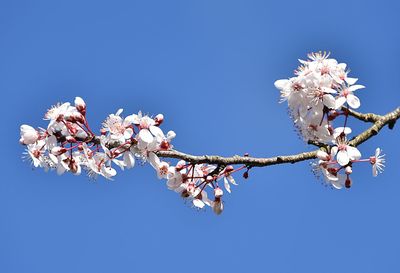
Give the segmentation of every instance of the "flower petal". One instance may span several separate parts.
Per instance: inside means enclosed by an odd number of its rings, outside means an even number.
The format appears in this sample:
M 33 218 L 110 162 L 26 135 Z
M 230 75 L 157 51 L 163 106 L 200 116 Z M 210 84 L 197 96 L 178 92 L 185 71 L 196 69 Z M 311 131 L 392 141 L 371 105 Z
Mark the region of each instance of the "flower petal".
M 338 96 L 340 97 L 336 98 L 335 107 L 335 109 L 337 109 L 341 107 L 342 107 L 342 105 L 346 102 L 346 98 L 342 96 Z
M 347 146 L 346 150 L 350 160 L 357 160 L 361 158 L 361 154 L 359 150 L 356 148 L 351 146 Z
M 358 78 L 354 78 L 348 77 L 344 80 L 350 85 L 353 85 L 357 82 Z
M 151 143 L 153 140 L 153 136 L 148 129 L 143 129 L 139 132 L 138 136 L 143 142 L 147 143 Z
M 359 108 L 360 106 L 360 102 L 359 98 L 352 94 L 349 94 L 347 97 L 347 101 L 350 107 L 354 108 L 355 109 Z
M 336 105 L 336 102 L 333 96 L 329 94 L 325 94 L 323 97 L 323 104 L 326 106 L 331 109 L 335 109 Z
M 281 79 L 276 81 L 275 80 L 274 84 L 276 88 L 281 90 L 285 88 L 285 87 L 289 81 L 288 79 Z
M 361 85 L 353 85 L 349 87 L 348 90 L 350 92 L 351 92 L 361 89 L 365 88 L 365 86 Z
M 227 192 L 231 193 L 231 191 L 229 183 L 226 177 L 224 177 L 224 186 L 227 191 Z
M 348 155 L 346 151 L 344 150 L 340 150 L 337 154 L 337 159 L 338 163 L 342 166 L 344 166 L 348 164 L 350 160 Z

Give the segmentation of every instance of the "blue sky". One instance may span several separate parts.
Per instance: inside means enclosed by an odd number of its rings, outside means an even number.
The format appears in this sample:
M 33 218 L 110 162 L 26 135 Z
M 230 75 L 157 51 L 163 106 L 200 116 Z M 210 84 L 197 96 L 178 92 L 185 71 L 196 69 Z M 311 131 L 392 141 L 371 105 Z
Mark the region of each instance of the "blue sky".
M 237 179 L 240 185 L 225 200 L 225 212 L 218 218 L 210 211 L 196 212 L 158 180 L 149 165 L 120 173 L 113 183 L 100 178 L 94 183 L 84 176 L 58 175 L 33 169 L 20 159 L 23 148 L 18 143 L 20 123 L 45 126 L 42 116 L 49 106 L 59 101 L 72 101 L 76 95 L 87 101 L 89 121 L 96 130 L 107 115 L 122 107 L 126 114 L 140 110 L 152 114 L 163 113 L 166 119 L 163 128 L 176 130 L 175 147 L 189 153 L 230 155 L 248 153 L 257 156 L 297 153 L 310 148 L 298 139 L 283 104 L 278 104 L 278 91 L 272 86 L 276 79 L 289 77 L 297 65 L 297 60 L 312 51 L 328 50 L 337 60 L 348 63 L 353 77 L 368 88 L 359 92 L 362 104 L 360 111 L 384 113 L 400 105 L 399 84 L 399 4 L 394 1 L 340 1 L 330 2 L 314 1 L 0 1 L 0 89 L 3 96 L 1 111 L 3 127 L 2 177 L 0 184 L 0 273 L 172 272 L 400 272 L 400 235 L 399 130 L 384 129 L 380 135 L 359 147 L 364 156 L 370 156 L 378 145 L 386 152 L 388 164 L 383 175 L 373 179 L 369 164 L 355 167 L 354 186 L 349 190 L 336 191 L 323 186 L 312 174 L 307 162 L 288 166 L 253 169 L 248 180 Z M 350 124 L 357 133 L 367 126 L 350 120 Z

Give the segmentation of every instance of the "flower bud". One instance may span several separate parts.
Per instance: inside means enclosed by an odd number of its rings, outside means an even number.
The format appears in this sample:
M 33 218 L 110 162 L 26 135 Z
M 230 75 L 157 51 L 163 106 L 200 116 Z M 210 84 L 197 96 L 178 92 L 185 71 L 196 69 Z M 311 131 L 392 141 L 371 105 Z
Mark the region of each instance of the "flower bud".
M 243 173 L 243 177 L 244 179 L 248 179 L 249 175 L 248 171 L 247 171 Z
M 75 104 L 76 109 L 84 116 L 85 116 L 86 112 L 86 105 L 84 101 L 81 97 L 76 97 L 74 102 Z
M 214 178 L 211 176 L 209 174 L 206 178 L 206 182 L 208 183 L 212 183 L 210 182 L 214 181 Z
M 67 151 L 66 148 L 57 146 L 55 148 L 54 146 L 51 150 L 51 153 L 56 156 L 59 156 Z
M 66 141 L 70 143 L 76 143 L 77 141 L 74 137 L 70 136 L 66 136 Z
M 76 121 L 82 124 L 84 124 L 85 120 L 84 116 L 80 113 L 75 112 L 73 115 L 73 117 L 75 120 Z
M 189 192 L 185 189 L 181 192 L 181 197 L 184 198 L 188 198 L 190 196 Z
M 221 198 L 223 196 L 223 192 L 222 189 L 221 189 L 218 187 L 214 189 L 214 194 L 215 198 Z
M 158 114 L 154 119 L 155 123 L 157 126 L 161 124 L 163 122 L 164 118 L 163 114 Z
M 160 148 L 163 150 L 167 150 L 170 149 L 170 144 L 167 140 L 163 140 L 160 144 Z
M 318 150 L 317 153 L 317 157 L 321 160 L 325 161 L 329 161 L 330 159 L 330 155 L 325 152 L 321 150 Z
M 37 141 L 39 137 L 39 133 L 32 127 L 28 125 L 21 125 L 20 128 L 20 136 L 21 136 L 20 140 L 19 140 L 21 144 L 25 145 L 29 144 L 33 144 Z
M 345 173 L 348 175 L 352 173 L 352 167 L 351 166 L 347 166 L 345 169 Z
M 348 175 L 347 178 L 345 181 L 345 186 L 346 188 L 350 188 L 352 184 L 352 182 L 350 178 L 349 177 Z
M 226 167 L 224 172 L 226 173 L 229 173 L 233 171 L 234 170 L 233 166 L 229 165 L 227 166 Z
M 220 198 L 216 198 L 212 205 L 212 208 L 215 214 L 220 215 L 222 213 L 223 209 L 223 204 Z

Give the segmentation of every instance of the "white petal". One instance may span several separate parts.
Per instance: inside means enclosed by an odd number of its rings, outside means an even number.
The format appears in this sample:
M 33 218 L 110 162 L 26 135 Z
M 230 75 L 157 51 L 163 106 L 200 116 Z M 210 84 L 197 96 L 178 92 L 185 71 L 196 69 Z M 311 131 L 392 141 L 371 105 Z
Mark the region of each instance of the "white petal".
M 137 116 L 138 115 L 133 114 L 131 115 L 130 115 L 126 117 L 125 118 L 123 122 L 123 125 L 126 126 L 130 125 L 131 124 L 136 123 L 134 122 Z
M 230 174 L 229 176 L 227 176 L 228 181 L 232 184 L 234 185 L 238 185 L 234 179 Z
M 143 142 L 147 143 L 151 143 L 153 140 L 153 136 L 148 129 L 143 129 L 139 132 L 138 136 Z
M 377 149 L 376 147 L 375 156 L 376 157 L 378 157 L 380 155 L 381 151 L 379 147 Z
M 361 89 L 365 88 L 365 86 L 361 85 L 353 85 L 349 87 L 348 90 L 350 92 L 351 92 Z
M 125 152 L 123 156 L 123 160 L 125 164 L 128 169 L 133 167 L 135 163 L 135 159 L 132 153 L 128 151 L 126 152 Z
M 359 98 L 352 94 L 349 94 L 347 97 L 347 101 L 350 107 L 354 108 L 355 109 L 359 108 L 360 106 L 360 102 Z
M 62 175 L 66 170 L 62 164 L 58 164 L 57 167 L 57 173 L 58 175 Z
M 176 133 L 173 131 L 168 131 L 167 136 L 167 140 L 170 141 L 176 137 Z
M 340 150 L 337 154 L 337 159 L 338 163 L 342 166 L 344 166 L 348 164 L 350 159 L 349 158 L 349 157 L 346 151 L 342 150 Z
M 204 202 L 201 200 L 196 198 L 196 199 L 193 200 L 193 205 L 201 209 L 202 208 L 205 206 Z
M 330 154 L 332 158 L 335 157 L 338 151 L 338 147 L 336 146 L 335 146 L 331 148 L 331 150 Z
M 335 107 L 335 109 L 339 109 L 338 108 L 342 107 L 342 105 L 346 102 L 346 98 L 342 96 L 340 96 L 336 98 Z
M 378 165 L 374 164 L 372 166 L 372 173 L 375 178 L 378 174 L 377 167 L 377 166 Z
M 121 168 L 121 170 L 124 170 L 125 165 L 124 161 L 115 159 L 114 159 L 111 161 L 117 165 L 117 166 Z
M 333 96 L 329 94 L 325 94 L 323 97 L 323 101 L 324 105 L 331 109 L 336 109 L 336 102 Z
M 332 186 L 337 189 L 342 189 L 343 187 L 343 185 L 339 182 L 341 181 L 331 181 Z
M 127 128 L 124 132 L 124 138 L 127 139 L 131 138 L 131 137 L 133 134 L 133 130 L 131 128 Z
M 164 138 L 164 134 L 160 128 L 156 126 L 150 126 L 149 129 L 152 134 L 158 139 L 162 139 Z
M 151 152 L 149 155 L 148 159 L 150 163 L 153 167 L 154 168 L 157 170 L 158 170 L 158 166 L 159 166 L 161 162 L 159 158 L 155 153 Z
M 361 158 L 361 154 L 359 150 L 356 148 L 351 146 L 347 146 L 347 153 L 349 157 L 350 160 L 357 160 Z
M 123 112 L 123 109 L 122 108 L 118 109 L 118 110 L 115 115 L 118 116 Z
M 348 84 L 351 85 L 355 84 L 358 79 L 359 78 L 354 78 L 348 77 L 345 79 Z
M 352 131 L 350 127 L 338 127 L 334 129 L 334 131 L 333 135 L 335 139 L 340 135 L 343 133 L 346 135 L 349 135 Z
M 281 90 L 285 88 L 285 87 L 289 81 L 290 80 L 285 79 L 281 79 L 276 81 L 275 82 L 274 84 L 276 88 Z
M 226 177 L 224 177 L 224 186 L 227 191 L 227 192 L 231 193 L 230 186 L 228 181 Z
M 322 160 L 325 161 L 327 161 L 329 157 L 329 155 L 325 152 L 321 150 L 318 150 L 317 153 L 317 157 Z

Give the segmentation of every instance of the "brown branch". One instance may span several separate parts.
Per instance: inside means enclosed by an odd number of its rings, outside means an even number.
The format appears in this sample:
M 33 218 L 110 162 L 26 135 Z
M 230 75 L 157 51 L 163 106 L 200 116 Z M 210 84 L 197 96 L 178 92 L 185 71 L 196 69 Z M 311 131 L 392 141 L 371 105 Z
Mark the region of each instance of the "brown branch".
M 371 122 L 373 123 L 377 121 L 382 118 L 382 117 L 383 116 L 372 113 L 360 113 L 356 111 L 346 107 L 342 107 L 342 109 L 343 111 L 348 113 L 349 116 L 352 116 L 359 120 L 366 122 Z
M 316 158 L 317 150 L 291 155 L 283 156 L 278 156 L 267 158 L 259 158 L 244 156 L 239 156 L 225 157 L 214 155 L 210 155 L 196 156 L 184 153 L 174 150 L 169 150 L 167 151 L 158 151 L 157 154 L 159 157 L 180 159 L 195 164 L 203 163 L 214 164 L 221 166 L 241 164 L 251 167 L 261 167 L 279 164 L 294 163 Z M 345 108 L 350 115 L 362 121 L 374 123 L 370 128 L 369 128 L 352 139 L 348 144 L 356 147 L 374 136 L 386 125 L 391 129 L 393 128 L 395 123 L 400 117 L 400 107 L 382 116 L 371 113 L 363 114 L 350 109 Z M 315 145 L 320 146 L 319 143 L 309 143 Z M 326 149 L 329 147 L 322 147 L 319 149 Z

